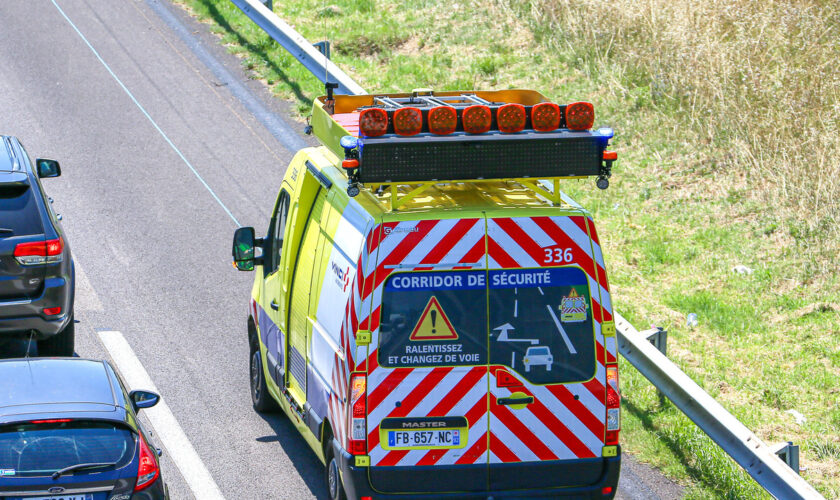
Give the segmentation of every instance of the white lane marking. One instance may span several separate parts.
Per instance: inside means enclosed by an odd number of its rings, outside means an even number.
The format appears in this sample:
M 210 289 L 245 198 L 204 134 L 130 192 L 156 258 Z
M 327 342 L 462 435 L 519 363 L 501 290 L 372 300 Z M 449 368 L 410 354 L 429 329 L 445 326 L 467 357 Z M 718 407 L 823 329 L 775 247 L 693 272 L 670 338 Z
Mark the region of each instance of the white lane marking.
M 514 312 L 514 318 L 518 317 L 518 299 L 515 299 Z
M 546 306 L 555 324 L 565 343 L 571 354 L 577 354 L 576 350 L 572 344 L 567 334 L 561 325 L 551 306 L 546 304 Z
M 154 407 L 142 411 L 151 423 L 183 477 L 197 499 L 225 499 L 220 490 L 169 408 L 162 396 L 160 402 Z M 130 389 L 144 389 L 158 392 L 152 380 L 120 331 L 99 331 L 98 336 Z
M 79 310 L 95 312 L 102 312 L 104 309 L 83 268 L 78 259 L 74 257 L 75 275 L 75 288 L 74 309 Z
M 53 4 L 68 23 L 75 31 L 88 47 L 94 55 L 152 125 L 192 172 L 201 183 L 237 226 L 241 228 L 241 225 L 228 208 L 221 200 L 179 149 L 175 145 L 159 126 L 146 110 L 113 71 L 79 29 L 68 16 L 55 0 L 51 0 Z

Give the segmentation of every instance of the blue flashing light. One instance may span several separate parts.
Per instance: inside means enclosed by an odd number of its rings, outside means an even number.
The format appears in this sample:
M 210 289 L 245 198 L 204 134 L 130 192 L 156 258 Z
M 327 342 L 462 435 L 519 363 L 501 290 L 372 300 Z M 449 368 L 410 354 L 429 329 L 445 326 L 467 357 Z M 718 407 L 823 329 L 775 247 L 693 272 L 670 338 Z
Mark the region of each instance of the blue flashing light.
M 602 137 L 608 140 L 613 138 L 614 136 L 614 130 L 608 127 L 602 127 L 597 130 L 598 134 Z
M 359 144 L 358 138 L 351 136 L 343 136 L 340 140 L 340 145 L 347 153 L 351 150 L 356 148 Z
M 597 130 L 596 133 L 599 137 L 599 141 L 603 148 L 605 148 L 608 146 L 610 139 L 614 138 L 614 132 L 612 128 L 606 127 L 602 127 Z

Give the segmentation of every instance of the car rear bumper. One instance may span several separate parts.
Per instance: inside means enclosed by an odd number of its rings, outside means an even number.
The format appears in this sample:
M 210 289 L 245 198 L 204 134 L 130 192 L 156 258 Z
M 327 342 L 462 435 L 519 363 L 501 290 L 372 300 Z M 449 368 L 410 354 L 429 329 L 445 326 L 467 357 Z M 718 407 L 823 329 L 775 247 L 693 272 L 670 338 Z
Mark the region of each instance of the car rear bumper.
M 542 498 L 612 499 L 616 492 L 620 470 L 620 448 L 616 457 L 601 458 L 597 460 L 600 471 L 594 483 L 570 487 L 544 487 L 545 479 L 537 463 L 532 473 L 528 473 L 528 468 L 520 465 L 513 471 L 508 464 L 492 464 L 487 467 L 490 479 L 497 475 L 502 475 L 508 478 L 515 477 L 513 481 L 509 479 L 505 481 L 511 488 L 496 490 L 486 489 L 479 491 L 455 492 L 443 492 L 387 493 L 376 491 L 371 487 L 369 476 L 369 467 L 355 467 L 355 457 L 341 449 L 336 441 L 333 441 L 335 452 L 339 459 L 342 478 L 348 498 L 394 499 L 411 500 L 427 499 L 431 497 L 443 499 L 479 499 L 484 500 Z M 417 490 L 417 485 L 428 485 L 437 483 L 440 476 L 457 475 L 462 470 L 461 466 L 436 466 L 432 467 L 399 467 L 400 471 L 390 467 L 381 469 L 394 469 L 394 481 L 401 481 L 406 491 Z M 575 474 L 578 461 L 568 461 L 569 468 L 568 473 Z M 388 472 L 377 471 L 380 482 Z M 470 476 L 472 471 L 465 471 L 464 477 Z M 603 489 L 612 488 L 604 495 Z M 406 474 L 414 476 L 408 481 Z M 539 483 L 544 483 L 541 487 L 533 487 Z
M 57 334 L 67 325 L 72 315 L 72 291 L 68 280 L 62 277 L 46 278 L 42 293 L 37 297 L 25 300 L 8 300 L 0 301 L 0 339 L 14 337 L 28 336 L 30 332 L 34 332 L 34 340 L 41 340 Z M 61 307 L 61 314 L 48 316 L 42 312 L 45 308 Z

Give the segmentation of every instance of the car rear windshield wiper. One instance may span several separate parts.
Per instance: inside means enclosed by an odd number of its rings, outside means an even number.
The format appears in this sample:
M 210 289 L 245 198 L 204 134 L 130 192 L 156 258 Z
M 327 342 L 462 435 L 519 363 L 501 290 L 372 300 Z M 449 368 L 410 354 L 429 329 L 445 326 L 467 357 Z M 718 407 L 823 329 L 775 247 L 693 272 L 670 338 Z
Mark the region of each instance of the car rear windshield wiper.
M 64 468 L 57 471 L 52 474 L 52 480 L 58 479 L 62 475 L 67 472 L 84 469 L 93 468 L 97 468 L 113 466 L 117 464 L 116 462 L 102 462 L 100 463 L 85 463 L 72 465 Z
M 5 228 L 0 227 L 0 235 L 9 234 L 11 234 L 15 232 L 11 229 Z

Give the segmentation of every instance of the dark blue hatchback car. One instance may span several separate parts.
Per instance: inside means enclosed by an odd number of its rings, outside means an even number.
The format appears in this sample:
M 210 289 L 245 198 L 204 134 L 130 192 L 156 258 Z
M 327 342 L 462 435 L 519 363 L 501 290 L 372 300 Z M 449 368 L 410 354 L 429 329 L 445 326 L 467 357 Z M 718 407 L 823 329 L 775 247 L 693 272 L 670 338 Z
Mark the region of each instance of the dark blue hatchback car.
M 136 416 L 139 409 L 154 406 L 160 398 L 157 394 L 145 391 L 127 391 L 109 362 L 72 358 L 0 359 L 0 498 L 20 500 L 155 500 L 169 498 L 161 476 L 157 450 L 152 444 Z

